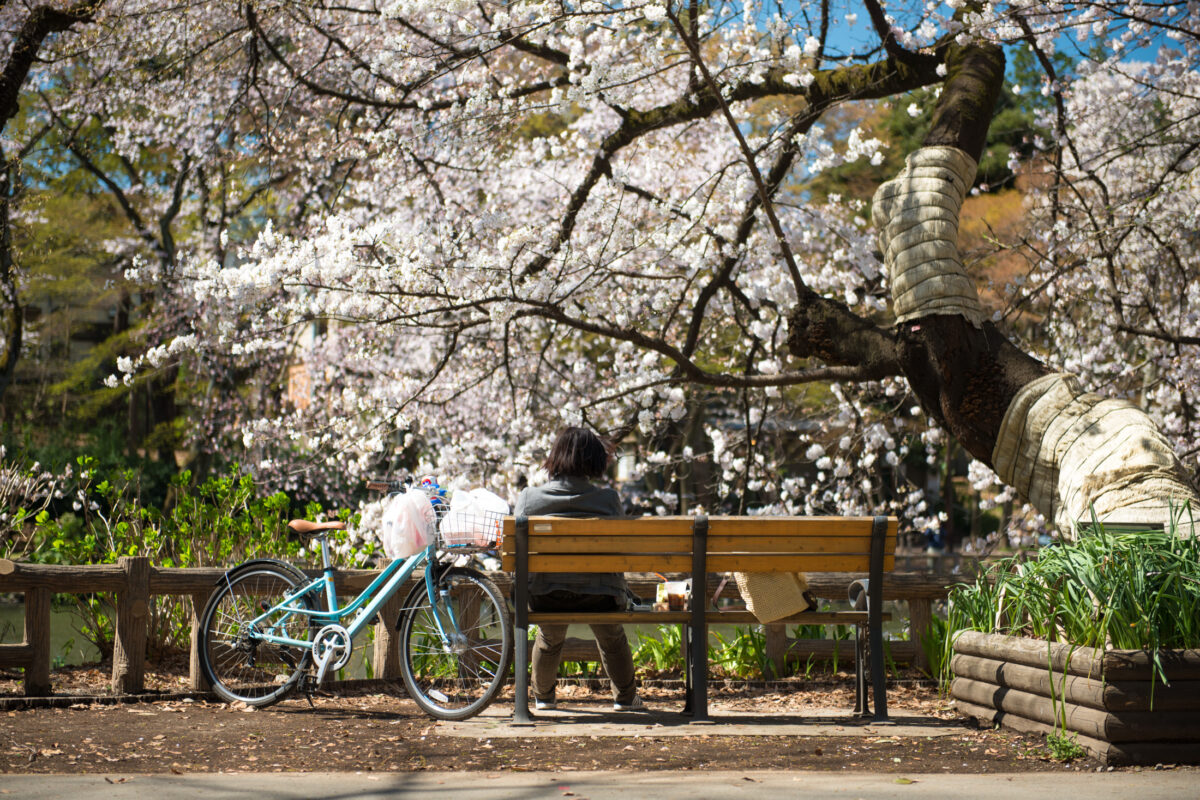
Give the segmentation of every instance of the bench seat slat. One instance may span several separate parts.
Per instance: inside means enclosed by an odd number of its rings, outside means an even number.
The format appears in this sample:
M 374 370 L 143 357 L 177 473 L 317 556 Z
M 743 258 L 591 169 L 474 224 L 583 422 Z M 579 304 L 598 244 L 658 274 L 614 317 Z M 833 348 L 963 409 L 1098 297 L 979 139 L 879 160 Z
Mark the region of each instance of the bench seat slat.
M 553 517 L 530 517 L 530 536 L 542 533 L 552 533 L 560 536 L 583 535 L 669 535 L 692 534 L 693 519 L 689 517 L 588 518 Z M 503 522 L 503 532 L 506 538 L 515 533 L 515 519 L 507 516 Z
M 665 612 L 625 611 L 621 612 L 529 612 L 529 622 L 533 624 L 607 624 L 611 623 L 652 625 L 657 624 L 685 624 L 690 622 L 690 612 L 685 611 Z M 867 611 L 842 611 L 838 612 L 806 612 L 772 622 L 791 625 L 814 624 L 826 625 L 837 624 L 865 624 L 867 620 Z M 708 611 L 705 615 L 709 624 L 761 624 L 749 611 Z M 882 619 L 889 620 L 891 615 L 885 612 Z

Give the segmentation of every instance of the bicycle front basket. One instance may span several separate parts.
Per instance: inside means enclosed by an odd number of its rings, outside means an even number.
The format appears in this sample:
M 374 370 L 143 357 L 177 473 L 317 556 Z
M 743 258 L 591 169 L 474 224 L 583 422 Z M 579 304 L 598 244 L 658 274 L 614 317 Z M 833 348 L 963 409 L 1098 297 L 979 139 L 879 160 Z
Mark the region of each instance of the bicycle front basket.
M 451 508 L 439 524 L 439 534 L 442 549 L 465 550 L 492 550 L 498 548 L 502 538 L 502 522 L 505 515 L 498 512 L 474 509 L 462 510 Z

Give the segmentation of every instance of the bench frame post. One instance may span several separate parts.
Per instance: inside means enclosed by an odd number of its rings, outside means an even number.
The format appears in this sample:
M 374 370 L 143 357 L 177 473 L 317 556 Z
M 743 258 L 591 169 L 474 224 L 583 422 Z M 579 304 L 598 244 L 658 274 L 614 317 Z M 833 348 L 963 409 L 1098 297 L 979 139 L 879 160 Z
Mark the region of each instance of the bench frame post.
M 707 654 L 707 620 L 705 603 L 707 592 L 707 537 L 709 525 L 707 515 L 698 513 L 693 521 L 693 550 L 690 600 L 691 622 L 687 630 L 687 652 L 685 660 L 687 694 L 684 713 L 692 715 L 692 723 L 710 723 L 707 700 L 708 663 Z
M 888 719 L 886 692 L 886 678 L 884 667 L 882 625 L 882 605 L 883 571 L 888 521 L 887 516 L 875 516 L 872 525 L 867 598 L 869 649 L 870 665 L 874 698 L 874 721 L 884 721 Z
M 534 721 L 528 708 L 529 661 L 528 642 L 528 612 L 529 590 L 528 584 L 529 526 L 528 518 L 523 515 L 515 519 L 516 559 L 514 585 L 514 616 L 515 620 L 514 645 L 515 684 L 514 691 L 514 715 L 512 725 L 517 726 L 534 726 Z

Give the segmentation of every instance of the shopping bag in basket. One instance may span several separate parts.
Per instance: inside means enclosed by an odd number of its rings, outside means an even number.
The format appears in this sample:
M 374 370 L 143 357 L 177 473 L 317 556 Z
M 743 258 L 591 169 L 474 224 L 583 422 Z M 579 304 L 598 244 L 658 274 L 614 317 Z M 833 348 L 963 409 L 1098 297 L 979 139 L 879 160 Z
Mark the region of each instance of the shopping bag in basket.
M 504 499 L 486 489 L 479 488 L 468 491 L 457 491 L 451 499 L 450 508 L 440 525 L 440 531 L 443 544 L 449 547 L 473 547 L 493 549 L 500 544 L 502 518 L 509 513 L 509 505 Z
M 422 491 L 414 489 L 404 493 L 391 496 L 384 508 L 379 536 L 386 554 L 393 559 L 408 558 L 429 545 L 436 520 L 436 513 L 427 495 Z

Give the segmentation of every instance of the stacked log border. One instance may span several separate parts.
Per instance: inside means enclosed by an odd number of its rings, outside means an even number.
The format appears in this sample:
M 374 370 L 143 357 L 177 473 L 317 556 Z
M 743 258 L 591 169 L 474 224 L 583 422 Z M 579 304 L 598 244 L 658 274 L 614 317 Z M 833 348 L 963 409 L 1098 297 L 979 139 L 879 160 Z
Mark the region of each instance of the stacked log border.
M 1154 678 L 1150 651 L 1106 650 L 966 630 L 956 634 L 951 665 L 955 677 L 950 691 L 959 712 L 987 723 L 1039 734 L 1071 732 L 1081 746 L 1100 761 L 1111 765 L 1172 763 L 1200 764 L 1200 650 L 1160 651 L 1168 686 Z
M 0 644 L 0 667 L 25 669 L 24 696 L 45 698 L 51 694 L 50 612 L 52 594 L 115 593 L 116 611 L 113 665 L 109 690 L 115 697 L 144 693 L 145 654 L 150 603 L 153 594 L 189 597 L 192 630 L 189 688 L 194 692 L 208 691 L 200 671 L 197 643 L 199 616 L 213 587 L 224 573 L 224 568 L 167 568 L 152 566 L 145 557 L 121 557 L 116 564 L 75 566 L 30 564 L 0 558 L 0 593 L 23 593 L 25 598 L 24 642 L 17 644 Z M 953 577 L 913 573 L 887 574 L 883 592 L 884 600 L 905 600 L 909 606 L 911 641 L 889 641 L 889 656 L 895 662 L 926 666 L 922 642 L 931 622 L 933 601 L 945 598 Z M 783 624 L 765 625 L 767 655 L 779 676 L 785 674 L 787 665 L 834 661 L 851 667 L 854 660 L 854 641 L 792 639 Z M 407 585 L 383 608 L 376 630 L 372 662 L 378 679 L 400 679 L 395 626 Z M 812 576 L 810 587 L 819 598 L 845 599 L 848 586 L 863 575 L 848 573 L 828 573 Z M 362 591 L 379 572 L 373 570 L 338 570 L 337 588 L 340 595 Z M 564 646 L 564 660 L 597 661 L 599 655 L 593 640 L 569 638 Z M 649 574 L 630 574 L 630 588 L 642 597 L 652 596 L 659 579 Z M 513 577 L 506 572 L 488 573 L 507 597 Z M 720 596 L 740 601 L 735 582 L 728 581 Z M 706 597 L 713 597 L 721 578 L 710 575 Z M 311 576 L 318 576 L 318 570 L 307 570 Z

